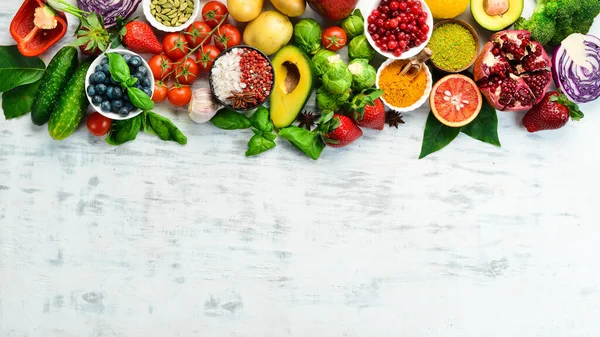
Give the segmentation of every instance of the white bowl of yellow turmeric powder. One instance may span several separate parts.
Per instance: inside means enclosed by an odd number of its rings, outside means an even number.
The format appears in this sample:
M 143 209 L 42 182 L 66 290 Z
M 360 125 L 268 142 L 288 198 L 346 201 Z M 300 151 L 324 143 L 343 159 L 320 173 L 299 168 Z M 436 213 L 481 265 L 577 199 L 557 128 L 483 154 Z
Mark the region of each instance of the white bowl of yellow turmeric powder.
M 427 102 L 432 90 L 433 81 L 431 73 L 426 65 L 423 65 L 418 72 L 410 72 L 405 75 L 401 75 L 402 69 L 410 60 L 399 60 L 389 59 L 381 65 L 377 73 L 376 84 L 377 88 L 383 90 L 384 92 L 381 98 L 385 105 L 391 109 L 400 112 L 409 112 L 417 109 Z

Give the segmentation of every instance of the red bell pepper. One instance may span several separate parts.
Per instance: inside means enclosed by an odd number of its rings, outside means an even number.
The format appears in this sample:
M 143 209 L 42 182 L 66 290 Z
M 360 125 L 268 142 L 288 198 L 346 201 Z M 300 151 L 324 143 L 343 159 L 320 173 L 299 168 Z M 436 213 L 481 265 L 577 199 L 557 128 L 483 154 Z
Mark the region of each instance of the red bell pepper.
M 40 55 L 48 49 L 64 36 L 67 30 L 67 19 L 64 13 L 55 11 L 41 0 L 25 0 L 13 19 L 10 26 L 10 33 L 17 43 L 17 47 L 20 53 L 25 56 L 31 57 Z

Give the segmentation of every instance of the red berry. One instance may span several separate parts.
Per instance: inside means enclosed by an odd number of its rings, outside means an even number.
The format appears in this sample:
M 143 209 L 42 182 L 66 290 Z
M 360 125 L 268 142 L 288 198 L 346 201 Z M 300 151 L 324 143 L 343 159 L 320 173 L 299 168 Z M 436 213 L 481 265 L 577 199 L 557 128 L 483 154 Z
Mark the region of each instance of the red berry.
M 392 40 L 388 42 L 387 46 L 389 50 L 395 50 L 397 47 L 398 46 L 397 42 Z
M 389 20 L 390 27 L 393 28 L 397 28 L 399 24 L 397 19 L 394 18 L 394 19 Z
M 400 48 L 395 48 L 397 49 L 394 49 L 393 53 L 395 57 L 400 57 L 404 51 Z
M 399 9 L 399 5 L 400 5 L 398 1 L 391 1 L 389 7 L 391 10 L 395 11 Z
M 406 10 L 408 7 L 407 3 L 405 2 L 400 2 L 399 5 L 399 10 L 403 11 L 407 11 Z
M 428 33 L 430 28 L 427 24 L 423 24 L 421 27 L 421 29 L 420 29 L 422 33 L 426 34 Z

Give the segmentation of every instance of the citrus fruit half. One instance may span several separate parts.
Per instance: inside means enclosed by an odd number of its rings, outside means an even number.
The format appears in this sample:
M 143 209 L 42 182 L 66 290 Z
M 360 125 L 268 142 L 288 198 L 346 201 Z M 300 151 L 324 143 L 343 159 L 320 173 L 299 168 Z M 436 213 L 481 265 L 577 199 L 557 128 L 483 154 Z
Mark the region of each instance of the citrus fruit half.
M 463 75 L 457 74 L 445 76 L 433 86 L 430 98 L 430 103 L 432 111 L 436 118 L 442 123 L 451 127 L 461 127 L 468 124 L 474 120 L 480 112 L 482 105 L 482 96 L 475 82 L 471 79 Z
M 432 13 L 433 18 L 438 19 L 446 19 L 453 18 L 465 12 L 469 4 L 470 0 L 425 0 Z

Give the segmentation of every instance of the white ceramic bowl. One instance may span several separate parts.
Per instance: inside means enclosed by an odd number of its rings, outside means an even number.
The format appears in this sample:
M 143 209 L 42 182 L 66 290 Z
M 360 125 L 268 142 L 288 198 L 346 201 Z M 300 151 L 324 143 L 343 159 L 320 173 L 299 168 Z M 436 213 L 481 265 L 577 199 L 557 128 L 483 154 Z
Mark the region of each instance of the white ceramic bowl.
M 183 30 L 190 26 L 196 19 L 200 11 L 200 0 L 192 0 L 194 4 L 194 9 L 190 17 L 186 22 L 179 26 L 175 27 L 168 27 L 157 21 L 155 17 L 151 14 L 150 5 L 152 0 L 143 0 L 142 5 L 143 12 L 147 20 L 152 26 L 161 31 L 166 32 L 178 32 Z
M 151 82 L 151 89 L 154 94 L 154 86 L 155 82 L 148 64 L 140 55 L 125 49 L 111 49 L 113 50 L 108 50 L 104 53 L 98 56 L 91 65 L 86 74 L 85 85 L 86 95 L 90 104 L 94 109 L 102 115 L 113 120 L 124 120 L 132 118 L 142 113 L 142 110 L 138 108 L 130 112 L 127 116 L 123 117 L 116 113 L 110 112 L 105 112 L 97 105 L 92 102 L 92 97 L 87 93 L 87 89 L 90 84 L 89 81 L 90 76 L 95 72 L 95 67 L 100 64 L 102 60 L 106 57 L 105 53 L 115 52 L 124 55 L 138 56 L 142 59 L 142 63 L 148 70 L 147 75 Z
M 433 30 L 434 22 L 431 11 L 428 6 L 424 0 L 420 0 L 423 9 L 428 15 L 426 22 L 430 28 L 427 36 L 427 40 L 420 45 L 412 48 L 405 52 L 399 57 L 394 56 L 394 54 L 390 52 L 384 52 L 378 47 L 376 45 L 368 31 L 368 17 L 374 9 L 375 10 L 379 5 L 380 0 L 371 0 L 366 9 L 369 10 L 365 13 L 363 13 L 364 17 L 364 32 L 371 46 L 380 54 L 387 58 L 392 59 L 408 59 L 413 57 L 420 53 L 427 45 L 431 38 Z
M 412 105 L 407 107 L 397 107 L 389 104 L 382 95 L 381 99 L 386 106 L 391 109 L 400 112 L 410 112 L 415 110 L 421 107 L 429 98 L 432 90 L 433 82 L 432 75 L 428 67 L 425 65 L 423 67 L 427 77 L 427 82 L 425 91 L 422 97 L 416 102 Z M 381 73 L 383 69 L 392 63 L 399 60 L 391 59 L 387 59 L 380 67 L 377 72 L 376 81 L 376 86 L 378 89 L 380 88 L 379 83 Z

